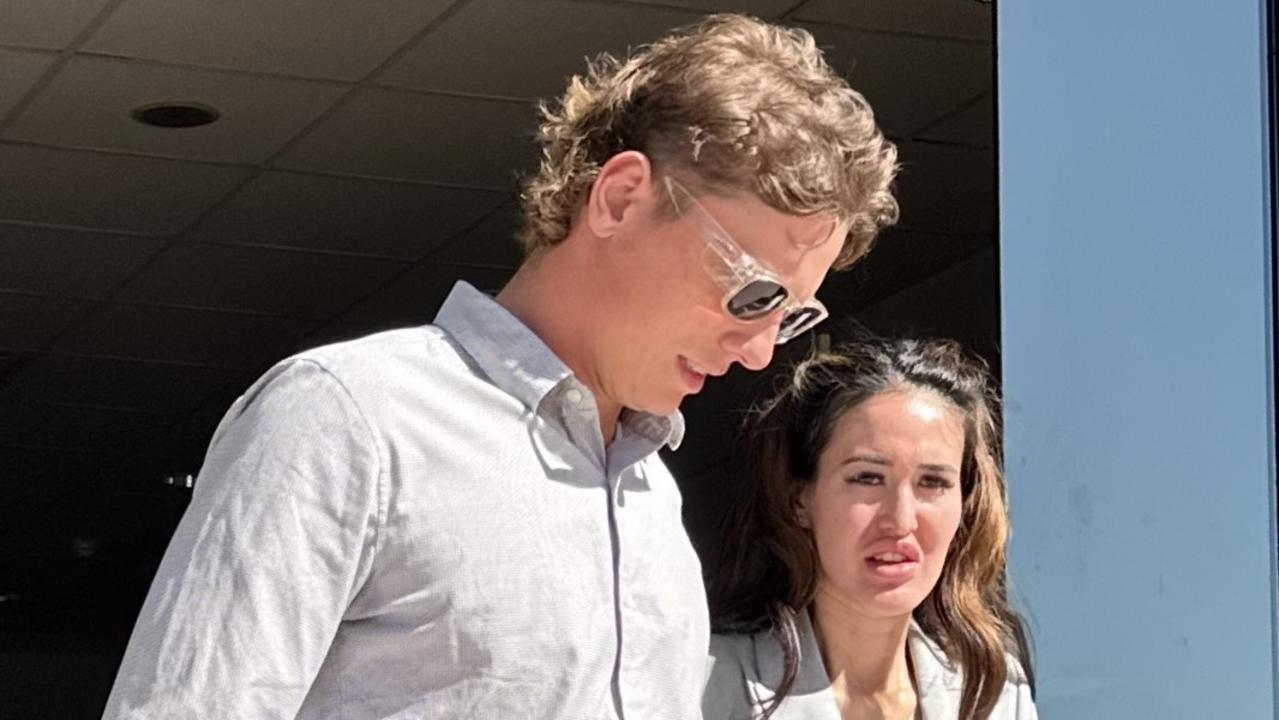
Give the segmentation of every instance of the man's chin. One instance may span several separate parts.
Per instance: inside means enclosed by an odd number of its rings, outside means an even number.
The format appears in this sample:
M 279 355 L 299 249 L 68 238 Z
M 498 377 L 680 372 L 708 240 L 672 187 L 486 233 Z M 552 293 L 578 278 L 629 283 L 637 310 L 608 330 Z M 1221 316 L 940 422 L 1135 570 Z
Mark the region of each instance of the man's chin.
M 632 410 L 658 416 L 668 416 L 678 411 L 686 395 L 681 393 L 668 398 L 650 398 L 641 404 L 629 406 Z

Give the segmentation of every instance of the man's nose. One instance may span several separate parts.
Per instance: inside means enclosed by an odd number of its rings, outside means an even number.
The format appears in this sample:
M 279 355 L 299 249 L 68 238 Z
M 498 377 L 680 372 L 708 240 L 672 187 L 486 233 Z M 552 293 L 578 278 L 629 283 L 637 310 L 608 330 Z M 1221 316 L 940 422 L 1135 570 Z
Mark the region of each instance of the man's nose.
M 776 340 L 780 325 L 780 316 L 758 326 L 730 334 L 725 341 L 727 348 L 734 356 L 735 361 L 748 370 L 757 371 L 764 369 L 771 362 L 776 346 Z

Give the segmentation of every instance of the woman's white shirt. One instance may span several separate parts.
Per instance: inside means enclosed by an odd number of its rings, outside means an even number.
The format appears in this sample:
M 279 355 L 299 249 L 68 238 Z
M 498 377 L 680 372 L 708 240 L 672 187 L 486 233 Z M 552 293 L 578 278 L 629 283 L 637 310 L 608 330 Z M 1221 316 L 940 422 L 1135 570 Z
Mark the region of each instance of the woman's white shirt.
M 782 676 L 783 656 L 780 643 L 767 632 L 750 635 L 716 635 L 712 637 L 703 704 L 704 720 L 755 720 L 773 696 Z M 939 646 L 912 620 L 907 647 L 914 671 L 920 711 L 924 720 L 951 720 L 958 717 L 963 681 L 962 672 L 946 656 Z M 800 653 L 798 674 L 792 690 L 782 702 L 770 720 L 840 720 L 840 715 L 808 613 L 800 612 L 796 620 Z M 989 720 L 1038 720 L 1029 685 L 1019 664 L 1010 657 L 1008 678 Z

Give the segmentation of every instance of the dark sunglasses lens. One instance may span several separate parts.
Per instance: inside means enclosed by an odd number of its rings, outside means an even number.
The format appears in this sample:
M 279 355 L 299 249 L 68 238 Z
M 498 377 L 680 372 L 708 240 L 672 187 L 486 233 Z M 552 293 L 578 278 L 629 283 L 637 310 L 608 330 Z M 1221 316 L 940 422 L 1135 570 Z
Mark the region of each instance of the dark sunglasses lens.
M 820 318 L 821 314 L 816 308 L 801 307 L 785 315 L 782 319 L 779 329 L 779 339 L 788 340 L 808 329 Z
M 756 280 L 743 288 L 729 300 L 727 309 L 734 317 L 745 320 L 758 318 L 771 312 L 784 303 L 787 297 L 787 290 L 778 283 L 764 280 Z

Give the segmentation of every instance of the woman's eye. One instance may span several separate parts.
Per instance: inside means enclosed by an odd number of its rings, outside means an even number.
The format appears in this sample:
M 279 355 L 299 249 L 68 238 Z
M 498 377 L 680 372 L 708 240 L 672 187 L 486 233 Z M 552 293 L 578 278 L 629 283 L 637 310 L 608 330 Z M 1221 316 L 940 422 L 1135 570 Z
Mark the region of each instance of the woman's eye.
M 920 480 L 921 486 L 931 489 L 948 489 L 954 486 L 953 481 L 947 478 L 938 476 L 926 476 Z
M 847 480 L 850 484 L 872 485 L 879 485 L 883 483 L 883 476 L 879 474 L 866 472 L 854 475 Z

